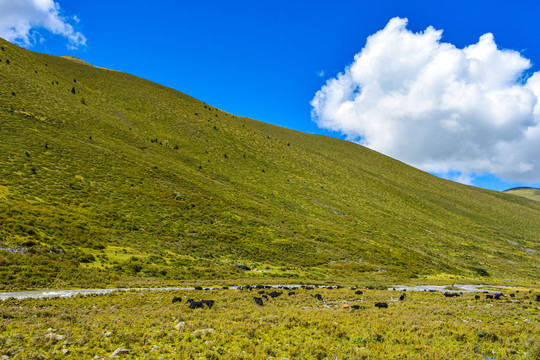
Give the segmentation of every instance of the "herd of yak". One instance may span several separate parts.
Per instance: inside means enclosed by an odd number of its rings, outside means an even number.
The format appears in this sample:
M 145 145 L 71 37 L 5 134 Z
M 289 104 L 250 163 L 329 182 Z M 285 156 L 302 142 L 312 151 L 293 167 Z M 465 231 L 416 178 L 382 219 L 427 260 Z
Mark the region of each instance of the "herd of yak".
M 245 286 L 237 287 L 241 290 L 258 290 L 258 297 L 252 298 L 257 306 L 264 306 L 264 300 L 268 301 L 271 298 L 275 298 L 283 295 L 283 292 L 275 290 L 268 293 L 264 290 L 260 289 L 271 289 L 274 287 L 265 285 L 250 286 Z M 213 300 L 205 300 L 195 301 L 192 299 L 185 300 L 189 305 L 190 309 L 204 308 L 205 304 L 210 310 L 216 301 Z M 484 291 L 486 299 L 499 300 L 507 296 L 502 293 L 490 294 L 486 291 Z M 320 287 L 316 286 L 306 286 L 304 285 L 299 287 L 308 290 L 313 290 L 317 288 L 336 289 L 340 289 L 344 286 L 324 286 Z M 442 294 L 446 297 L 458 297 L 464 294 L 461 292 L 445 292 Z M 288 291 L 288 296 L 293 296 L 297 294 L 290 288 L 286 286 L 278 286 L 277 288 Z M 377 302 L 373 305 L 379 309 L 388 308 L 388 302 Z M 349 288 L 355 292 L 355 295 L 363 295 L 363 291 L 353 287 Z M 318 293 L 311 296 L 320 301 L 323 301 L 322 295 Z M 182 302 L 181 297 L 174 297 L 172 303 Z M 399 301 L 403 301 L 407 295 L 403 292 L 398 299 Z M 349 307 L 353 310 L 361 309 L 359 305 L 353 305 Z M 509 295 L 511 298 L 515 298 L 516 294 L 511 292 Z M 481 296 L 477 294 L 474 296 L 475 300 L 479 300 Z M 540 302 L 540 294 L 536 296 L 535 301 Z M 202 287 L 195 287 L 195 290 L 203 290 Z M 343 306 L 343 307 L 349 308 L 348 304 Z M 220 289 L 229 289 L 227 286 Z M 430 292 L 435 292 L 435 290 L 427 290 Z M 208 287 L 204 290 L 210 290 Z M 368 287 L 367 289 L 374 289 Z

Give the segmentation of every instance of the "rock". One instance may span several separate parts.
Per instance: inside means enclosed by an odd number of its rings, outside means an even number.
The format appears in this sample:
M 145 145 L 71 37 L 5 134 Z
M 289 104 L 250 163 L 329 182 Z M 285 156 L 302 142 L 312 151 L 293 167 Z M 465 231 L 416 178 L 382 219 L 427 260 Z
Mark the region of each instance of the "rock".
M 62 349 L 62 353 L 65 355 L 69 353 L 69 349 Z
M 62 335 L 51 333 L 49 333 L 45 335 L 45 337 L 46 339 L 56 341 L 60 341 L 64 339 L 64 336 Z
M 111 357 L 116 357 L 123 354 L 129 354 L 130 350 L 121 348 L 118 348 L 108 357 L 113 358 Z
M 180 322 L 174 326 L 176 328 L 174 329 L 180 330 L 184 329 L 186 325 L 184 321 L 182 321 Z

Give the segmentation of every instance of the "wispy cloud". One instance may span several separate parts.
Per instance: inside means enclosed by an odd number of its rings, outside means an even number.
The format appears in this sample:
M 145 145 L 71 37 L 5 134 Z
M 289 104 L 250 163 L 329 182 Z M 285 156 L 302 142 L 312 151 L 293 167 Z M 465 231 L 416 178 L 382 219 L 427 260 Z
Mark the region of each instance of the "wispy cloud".
M 79 19 L 75 16 L 70 18 L 62 16 L 59 4 L 52 0 L 0 0 L 0 36 L 7 40 L 18 44 L 22 46 L 29 47 L 43 39 L 40 31 L 45 30 L 57 35 L 62 36 L 68 40 L 67 46 L 71 49 L 75 49 L 86 45 L 86 37 L 75 29 L 69 22 L 79 23 Z
M 467 183 L 473 182 L 472 174 L 490 173 L 513 181 L 540 182 L 540 71 L 527 77 L 532 63 L 515 51 L 498 49 L 492 34 L 484 34 L 477 43 L 460 49 L 449 43 L 441 42 L 442 31 L 429 27 L 424 32 L 414 33 L 406 29 L 407 19 L 395 18 L 390 20 L 384 29 L 370 36 L 365 46 L 354 58 L 354 62 L 335 78 L 330 79 L 317 93 L 311 103 L 313 107 L 312 116 L 320 127 L 344 133 L 352 140 L 427 171 L 443 174 L 460 173 L 455 179 Z

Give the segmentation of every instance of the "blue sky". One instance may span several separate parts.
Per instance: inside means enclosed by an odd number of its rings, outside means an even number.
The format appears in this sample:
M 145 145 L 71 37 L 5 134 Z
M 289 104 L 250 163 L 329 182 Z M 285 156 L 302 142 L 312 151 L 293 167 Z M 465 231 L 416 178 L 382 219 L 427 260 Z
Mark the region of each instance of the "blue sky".
M 354 62 L 354 58 L 366 45 L 367 38 L 385 28 L 392 18 L 408 18 L 406 29 L 412 33 L 423 32 L 430 26 L 443 32 L 440 42 L 449 43 L 459 49 L 478 42 L 483 34 L 492 33 L 498 49 L 513 49 L 531 62 L 531 66 L 523 73 L 525 78 L 540 70 L 540 47 L 537 23 L 540 12 L 540 3 L 536 1 L 460 1 L 444 2 L 422 1 L 213 1 L 192 1 L 56 0 L 56 7 L 60 19 L 71 27 L 55 28 L 48 22 L 32 20 L 28 40 L 19 38 L 12 41 L 34 51 L 79 57 L 92 64 L 133 74 L 178 90 L 231 113 L 302 131 L 359 141 L 360 137 L 343 126 L 319 127 L 312 117 L 312 101 L 329 79 L 335 78 Z M 521 181 L 519 174 L 508 175 L 513 181 L 500 180 L 508 173 L 487 170 L 467 165 L 468 179 L 464 180 L 451 167 L 444 176 L 489 189 L 500 190 L 522 185 L 540 187 L 540 179 L 530 174 Z M 540 153 L 529 146 L 517 155 L 533 157 Z M 26 9 L 18 9 L 18 14 L 33 19 L 37 16 Z M 0 0 L 0 8 L 7 12 L 12 0 Z M 53 0 L 20 0 L 21 2 L 51 4 Z M 0 13 L 0 31 L 5 20 Z M 539 165 L 534 159 L 524 165 Z M 502 162 L 496 166 L 504 167 L 506 163 Z

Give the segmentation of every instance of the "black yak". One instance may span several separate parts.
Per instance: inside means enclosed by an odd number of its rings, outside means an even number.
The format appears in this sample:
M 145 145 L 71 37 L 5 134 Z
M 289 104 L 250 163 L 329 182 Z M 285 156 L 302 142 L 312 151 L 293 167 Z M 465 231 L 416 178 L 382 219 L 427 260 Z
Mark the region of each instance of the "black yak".
M 273 298 L 277 297 L 283 294 L 281 293 L 283 292 L 272 291 L 274 292 L 269 293 L 268 295 Z

